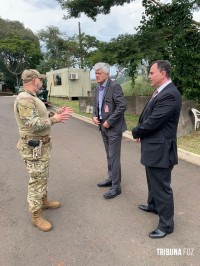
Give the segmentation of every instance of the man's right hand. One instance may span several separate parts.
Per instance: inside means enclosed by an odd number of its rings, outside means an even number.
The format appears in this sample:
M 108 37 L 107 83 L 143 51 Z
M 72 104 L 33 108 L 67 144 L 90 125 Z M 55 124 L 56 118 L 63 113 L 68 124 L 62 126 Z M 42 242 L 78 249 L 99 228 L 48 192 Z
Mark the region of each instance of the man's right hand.
M 94 123 L 94 124 L 98 125 L 102 123 L 98 120 L 98 117 L 93 117 L 92 119 Z
M 140 138 L 133 138 L 133 141 L 139 143 L 141 142 Z

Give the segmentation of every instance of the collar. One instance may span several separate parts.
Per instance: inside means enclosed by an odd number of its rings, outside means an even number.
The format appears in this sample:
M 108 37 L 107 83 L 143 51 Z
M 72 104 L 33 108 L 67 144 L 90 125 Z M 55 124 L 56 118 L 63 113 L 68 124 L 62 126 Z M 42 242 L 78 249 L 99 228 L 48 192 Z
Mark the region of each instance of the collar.
M 103 84 L 99 84 L 99 87 L 101 87 L 101 86 L 105 88 L 107 84 L 108 80 L 108 78 Z
M 168 81 L 163 84 L 157 89 L 158 93 L 162 91 L 168 84 L 172 83 L 172 81 L 170 78 Z
M 33 96 L 37 96 L 36 93 L 32 92 L 31 92 L 23 87 L 24 88 L 20 88 L 19 93 L 24 92 L 26 92 L 32 95 Z

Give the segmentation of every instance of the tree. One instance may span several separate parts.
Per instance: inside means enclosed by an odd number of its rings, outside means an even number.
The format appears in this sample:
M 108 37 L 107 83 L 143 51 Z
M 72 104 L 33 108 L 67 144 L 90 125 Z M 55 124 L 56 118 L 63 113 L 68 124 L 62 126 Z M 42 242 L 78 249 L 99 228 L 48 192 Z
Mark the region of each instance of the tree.
M 70 67 L 75 67 L 80 68 L 82 64 L 84 68 L 90 67 L 88 63 L 88 57 L 89 53 L 97 47 L 99 42 L 94 36 L 85 35 L 84 33 L 70 37 L 67 36 L 66 33 L 61 33 L 57 27 L 52 26 L 48 26 L 46 30 L 41 30 L 38 34 L 39 38 L 43 44 L 44 55 L 44 59 L 39 66 L 45 71 L 49 71 L 51 69 L 56 69 Z
M 159 58 L 171 61 L 173 69 L 173 81 L 175 82 L 179 89 L 187 98 L 192 99 L 200 100 L 200 56 L 198 52 L 200 48 L 200 33 L 197 25 L 193 23 L 191 9 L 193 5 L 192 1 L 182 0 L 176 0 L 170 5 L 156 6 L 149 3 L 145 3 L 145 12 L 146 16 L 144 16 L 141 25 L 138 29 L 137 37 L 142 56 L 144 58 L 150 63 Z
M 4 64 L 9 73 L 10 73 L 16 77 L 16 85 L 19 86 L 20 80 L 20 76 L 22 72 L 25 68 L 35 68 L 39 62 L 41 58 L 41 54 L 38 49 L 38 45 L 30 40 L 21 40 L 18 36 L 14 35 L 15 36 L 11 35 L 10 36 L 4 39 L 0 42 L 0 46 L 1 56 L 3 58 Z
M 80 17 L 81 12 L 86 14 L 86 15 L 94 20 L 96 20 L 96 16 L 99 14 L 109 14 L 110 12 L 111 7 L 116 6 L 120 6 L 126 3 L 129 3 L 135 0 L 96 0 L 92 1 L 88 0 L 57 0 L 60 4 L 62 8 L 62 9 L 66 9 L 69 15 L 64 17 L 67 18 L 76 17 L 74 18 Z M 159 0 L 144 0 L 142 1 L 143 5 L 153 5 L 159 7 L 163 7 L 168 5 Z M 196 9 L 200 7 L 200 0 L 187 0 L 190 4 L 192 9 Z M 176 0 L 172 0 L 171 3 L 172 4 L 176 2 Z M 199 25 L 200 25 L 200 23 L 198 22 L 193 22 L 195 23 Z
M 112 38 L 110 42 L 99 42 L 99 44 L 98 49 L 90 53 L 88 61 L 91 66 L 100 61 L 105 61 L 111 65 L 115 65 L 117 72 L 116 78 L 126 71 L 132 79 L 134 81 L 136 74 L 137 70 L 137 66 L 140 60 L 139 57 L 139 52 L 136 40 L 135 39 L 134 35 L 126 34 L 122 35 L 120 35 L 116 38 Z
M 4 81 L 9 82 L 13 82 L 18 87 L 20 83 L 20 78 L 22 71 L 26 68 L 36 68 L 42 58 L 42 53 L 41 55 L 40 48 L 38 38 L 29 29 L 25 29 L 23 25 L 17 21 L 12 21 L 0 19 L 0 63 L 1 71 L 4 77 Z
M 145 9 L 142 19 L 141 24 L 138 28 L 136 36 L 119 36 L 116 40 L 115 46 L 118 50 L 114 52 L 116 63 L 120 65 L 125 65 L 128 69 L 130 75 L 133 81 L 138 68 L 144 61 L 150 64 L 153 61 L 159 59 L 165 59 L 171 62 L 173 69 L 173 79 L 181 92 L 188 98 L 200 101 L 200 56 L 198 52 L 200 49 L 200 33 L 199 31 L 200 23 L 193 20 L 192 11 L 200 9 L 200 0 L 173 0 L 169 3 L 159 0 L 143 0 L 142 3 Z M 78 17 L 83 12 L 89 17 L 95 20 L 97 15 L 101 13 L 108 14 L 112 6 L 117 5 L 122 5 L 132 1 L 120 0 L 103 0 L 91 1 L 79 0 L 58 0 L 63 9 L 67 9 L 69 17 Z M 102 54 L 101 50 L 92 54 L 97 58 Z M 110 45 L 115 43 L 112 39 Z M 109 44 L 106 49 L 110 50 Z
M 80 37 L 79 35 L 79 38 L 81 38 L 81 46 L 79 46 L 80 52 L 83 58 L 83 67 L 91 69 L 92 66 L 90 61 L 89 58 L 91 54 L 93 51 L 97 51 L 99 46 L 101 42 L 100 41 L 96 39 L 96 37 L 84 34 L 83 32 Z
M 70 46 L 74 49 L 71 49 L 73 61 L 73 65 L 74 67 L 83 68 L 89 68 L 90 70 L 91 66 L 90 61 L 88 60 L 91 53 L 96 50 L 98 49 L 99 45 L 100 42 L 93 36 L 87 35 L 84 33 L 80 33 L 82 34 L 76 35 L 76 34 L 71 38 L 73 41 Z
M 39 31 L 38 36 L 40 40 L 43 45 L 43 49 L 44 59 L 40 66 L 40 68 L 42 64 L 43 70 L 45 72 L 50 70 L 51 69 L 57 69 L 67 67 L 71 65 L 70 53 L 70 49 L 69 49 L 67 40 L 64 40 L 62 34 L 58 28 L 53 26 L 48 26 L 46 30 L 43 30 Z

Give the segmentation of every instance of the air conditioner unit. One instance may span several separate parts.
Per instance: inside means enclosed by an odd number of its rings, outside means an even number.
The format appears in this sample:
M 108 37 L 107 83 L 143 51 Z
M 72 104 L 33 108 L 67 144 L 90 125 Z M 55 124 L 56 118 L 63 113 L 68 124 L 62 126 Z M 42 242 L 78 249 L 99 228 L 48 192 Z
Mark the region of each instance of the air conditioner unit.
M 70 73 L 69 77 L 71 81 L 72 80 L 77 80 L 78 78 L 78 73 Z

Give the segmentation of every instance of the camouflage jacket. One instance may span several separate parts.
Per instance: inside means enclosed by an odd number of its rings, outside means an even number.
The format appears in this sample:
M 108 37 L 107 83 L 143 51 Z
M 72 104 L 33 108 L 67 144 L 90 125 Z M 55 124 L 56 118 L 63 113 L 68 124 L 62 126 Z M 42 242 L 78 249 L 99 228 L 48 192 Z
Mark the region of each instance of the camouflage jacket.
M 37 96 L 24 89 L 21 89 L 15 101 L 14 106 L 14 111 L 16 119 L 19 129 L 19 133 L 21 137 L 28 136 L 37 136 L 35 137 L 50 135 L 51 125 L 55 123 L 56 123 L 55 119 L 52 117 L 49 118 L 47 110 L 45 105 L 44 104 Z

